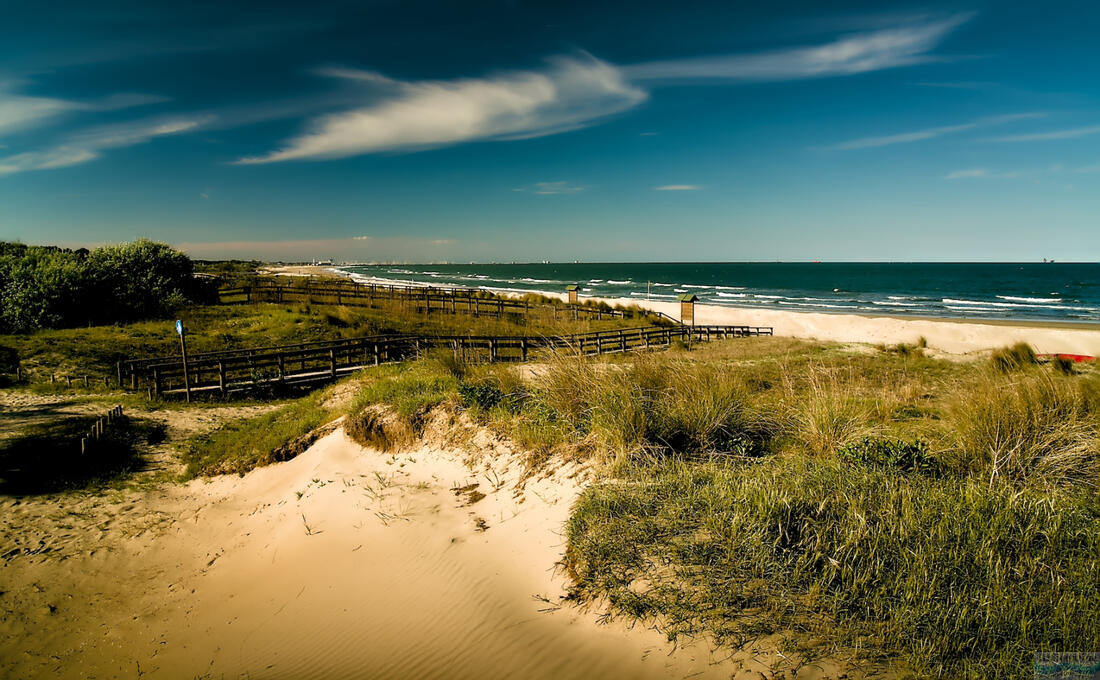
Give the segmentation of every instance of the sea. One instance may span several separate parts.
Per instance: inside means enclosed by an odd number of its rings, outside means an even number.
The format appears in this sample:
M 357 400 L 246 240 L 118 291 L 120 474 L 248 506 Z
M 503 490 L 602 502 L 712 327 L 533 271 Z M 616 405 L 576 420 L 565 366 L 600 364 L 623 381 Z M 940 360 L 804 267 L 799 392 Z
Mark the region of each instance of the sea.
M 1071 322 L 1100 324 L 1100 263 L 768 263 L 573 263 L 392 265 L 380 264 L 338 266 L 356 279 L 430 286 L 475 288 L 488 291 L 516 293 L 563 293 L 567 285 L 579 284 L 581 296 L 674 302 L 681 293 L 697 294 L 700 303 L 751 309 L 775 309 L 816 312 L 941 318 Z

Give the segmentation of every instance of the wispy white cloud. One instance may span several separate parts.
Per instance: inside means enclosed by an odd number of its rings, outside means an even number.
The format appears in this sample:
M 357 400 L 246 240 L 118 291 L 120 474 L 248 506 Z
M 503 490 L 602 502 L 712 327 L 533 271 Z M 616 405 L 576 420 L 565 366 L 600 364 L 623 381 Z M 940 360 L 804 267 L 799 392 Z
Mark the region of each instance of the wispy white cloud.
M 973 168 L 971 169 L 956 170 L 949 173 L 945 178 L 950 180 L 959 179 L 964 179 L 987 178 L 991 176 L 990 171 L 986 168 Z
M 971 82 L 917 82 L 912 84 L 917 86 L 924 87 L 947 89 L 972 90 L 979 90 L 986 89 L 996 86 L 992 83 L 977 81 Z
M 748 81 L 773 81 L 848 75 L 917 64 L 936 60 L 929 53 L 953 30 L 968 21 L 973 14 L 966 13 L 931 21 L 926 20 L 894 28 L 873 31 L 847 36 L 822 45 L 797 47 L 755 53 L 648 62 L 625 67 L 625 71 L 631 79 L 646 81 L 697 79 L 714 79 Z
M 71 103 L 58 99 L 12 95 L 0 93 L 0 135 L 19 131 L 72 109 Z
M 549 182 L 538 182 L 531 185 L 515 189 L 515 191 L 531 193 L 539 195 L 572 194 L 578 193 L 585 190 L 586 187 L 580 185 L 572 184 L 566 181 L 553 181 Z
M 119 93 L 96 99 L 82 101 L 45 97 L 29 96 L 8 92 L 0 88 L 0 135 L 21 131 L 48 123 L 62 114 L 82 111 L 91 112 L 111 111 L 168 101 L 166 97 L 129 93 Z
M 77 165 L 100 158 L 103 151 L 145 143 L 157 137 L 194 131 L 211 119 L 208 117 L 193 117 L 146 120 L 108 126 L 77 133 L 56 146 L 47 149 L 25 152 L 0 158 L 0 176 L 28 171 L 53 169 Z
M 1030 172 L 1020 171 L 1012 171 L 994 172 L 986 168 L 973 168 L 952 171 L 944 178 L 949 180 L 966 179 L 1013 179 L 1028 175 L 1034 175 L 1039 174 L 1044 171 L 1034 171 Z M 1053 168 L 1049 172 L 1055 172 L 1058 170 Z
M 327 69 L 327 75 L 385 86 L 377 102 L 353 110 L 323 116 L 311 122 L 310 131 L 290 140 L 284 148 L 261 156 L 239 159 L 240 164 L 267 163 L 299 159 L 331 159 L 386 151 L 415 150 L 478 140 L 520 139 L 547 135 L 583 127 L 597 120 L 634 107 L 646 99 L 647 93 L 628 83 L 617 68 L 587 55 L 551 59 L 544 71 L 517 71 L 489 77 L 446 81 L 400 82 L 369 72 Z
M 654 186 L 654 190 L 659 191 L 697 191 L 702 188 L 698 185 L 682 184 L 674 184 L 670 185 Z
M 1042 112 L 1030 112 L 983 118 L 966 123 L 957 125 L 937 127 L 889 135 L 859 138 L 824 147 L 831 150 L 849 150 L 881 147 L 897 144 L 911 143 L 984 127 L 1008 123 L 1015 121 L 1039 118 L 1047 115 Z
M 1005 136 L 990 139 L 989 141 L 1000 142 L 1025 142 L 1057 140 L 1075 138 L 1100 133 L 1100 125 L 1094 126 L 1025 134 Z

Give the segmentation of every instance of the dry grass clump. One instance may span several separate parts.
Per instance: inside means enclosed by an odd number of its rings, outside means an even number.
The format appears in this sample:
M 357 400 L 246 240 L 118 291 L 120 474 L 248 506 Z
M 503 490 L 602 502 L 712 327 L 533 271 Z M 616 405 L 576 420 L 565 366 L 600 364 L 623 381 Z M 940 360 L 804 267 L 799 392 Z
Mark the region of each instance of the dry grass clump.
M 992 375 L 979 382 L 975 388 L 957 396 L 950 410 L 950 427 L 955 439 L 948 458 L 959 468 L 985 476 L 992 484 L 1001 479 L 1015 485 L 1037 483 L 1051 487 L 1083 486 L 1096 489 L 1100 478 L 1100 406 L 1095 395 L 1094 383 L 1039 374 L 1031 374 L 1008 379 Z
M 1037 363 L 1037 358 L 1035 352 L 1029 344 L 1021 342 L 994 351 L 990 358 L 991 365 L 996 369 L 1003 372 L 1011 372 Z
M 412 444 L 419 435 L 409 421 L 387 413 L 382 407 L 372 406 L 363 409 L 347 417 L 344 424 L 345 430 L 349 437 L 363 446 L 386 452 L 398 451 Z
M 638 356 L 628 365 L 597 363 L 582 357 L 558 355 L 533 380 L 529 393 L 535 408 L 568 425 L 579 439 L 591 436 L 600 444 L 610 459 L 618 461 L 640 452 L 703 453 L 748 453 L 770 434 L 766 419 L 760 416 L 753 397 L 754 389 L 737 370 L 675 359 Z
M 807 384 L 799 389 L 788 384 L 789 398 L 794 405 L 789 418 L 790 427 L 795 438 L 813 455 L 834 456 L 843 446 L 867 436 L 875 430 L 871 422 L 871 409 L 860 395 L 850 376 L 840 371 L 816 367 L 809 370 Z

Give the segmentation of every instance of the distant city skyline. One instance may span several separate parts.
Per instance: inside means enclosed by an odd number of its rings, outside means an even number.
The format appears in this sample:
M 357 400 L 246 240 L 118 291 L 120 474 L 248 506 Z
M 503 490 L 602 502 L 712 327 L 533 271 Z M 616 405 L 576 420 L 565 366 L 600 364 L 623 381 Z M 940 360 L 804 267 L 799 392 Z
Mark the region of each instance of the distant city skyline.
M 12 5 L 0 30 L 0 239 L 77 246 L 147 237 L 171 243 L 200 258 L 398 262 L 927 261 L 1100 261 L 1100 17 L 1100 7 L 1087 3 L 772 3 L 764 7 L 728 3 L 592 4 L 318 3 L 216 3 L 202 0 L 181 5 L 111 2 Z

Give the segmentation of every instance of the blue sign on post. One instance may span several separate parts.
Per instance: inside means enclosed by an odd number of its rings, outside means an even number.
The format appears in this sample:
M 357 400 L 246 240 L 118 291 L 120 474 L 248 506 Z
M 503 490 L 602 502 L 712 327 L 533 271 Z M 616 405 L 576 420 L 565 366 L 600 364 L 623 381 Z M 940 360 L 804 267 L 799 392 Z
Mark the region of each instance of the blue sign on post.
M 184 331 L 182 320 L 176 320 L 175 325 L 177 334 L 183 337 Z

